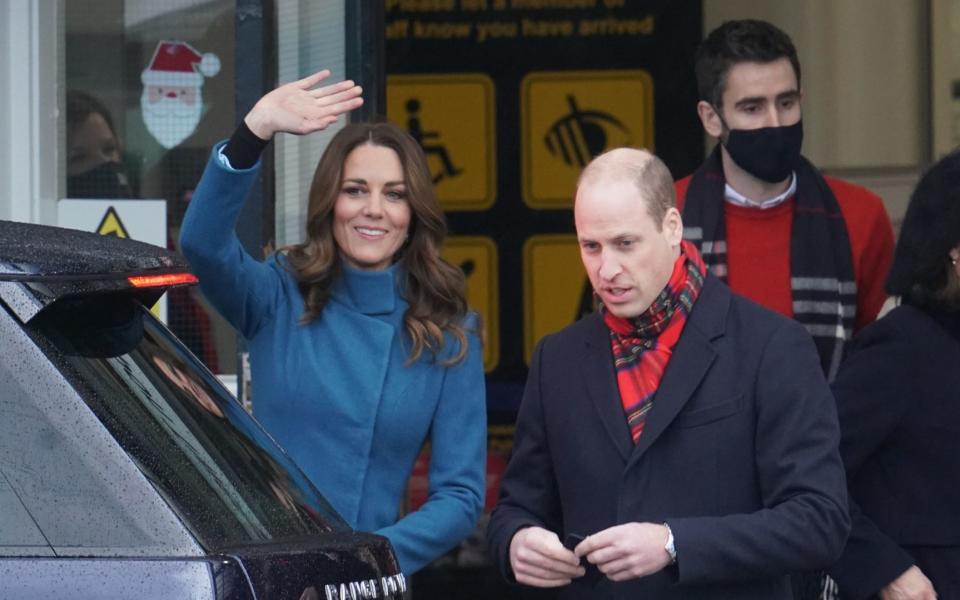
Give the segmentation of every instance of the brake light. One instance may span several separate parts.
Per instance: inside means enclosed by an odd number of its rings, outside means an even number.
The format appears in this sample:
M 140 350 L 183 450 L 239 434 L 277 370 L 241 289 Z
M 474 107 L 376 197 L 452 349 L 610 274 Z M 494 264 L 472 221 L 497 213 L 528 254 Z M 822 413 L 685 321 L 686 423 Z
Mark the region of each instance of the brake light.
M 154 275 L 132 276 L 127 279 L 133 286 L 138 288 L 155 287 L 162 287 L 183 284 L 194 284 L 198 283 L 197 277 L 190 273 L 173 273 L 175 274 Z

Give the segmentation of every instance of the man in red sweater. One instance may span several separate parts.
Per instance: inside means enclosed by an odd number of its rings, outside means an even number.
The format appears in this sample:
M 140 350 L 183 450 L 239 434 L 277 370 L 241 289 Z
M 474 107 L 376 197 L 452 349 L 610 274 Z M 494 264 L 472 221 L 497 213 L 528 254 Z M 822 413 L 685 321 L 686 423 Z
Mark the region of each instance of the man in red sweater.
M 881 199 L 864 187 L 823 175 L 800 154 L 802 138 L 800 67 L 795 48 L 786 33 L 761 20 L 728 21 L 708 35 L 698 50 L 695 67 L 700 99 L 696 109 L 706 132 L 721 142 L 694 174 L 675 183 L 679 206 L 683 212 L 686 238 L 698 245 L 707 265 L 737 292 L 804 324 L 815 340 L 825 374 L 832 379 L 842 357 L 845 342 L 864 325 L 874 320 L 884 301 L 883 285 L 893 253 L 893 232 Z

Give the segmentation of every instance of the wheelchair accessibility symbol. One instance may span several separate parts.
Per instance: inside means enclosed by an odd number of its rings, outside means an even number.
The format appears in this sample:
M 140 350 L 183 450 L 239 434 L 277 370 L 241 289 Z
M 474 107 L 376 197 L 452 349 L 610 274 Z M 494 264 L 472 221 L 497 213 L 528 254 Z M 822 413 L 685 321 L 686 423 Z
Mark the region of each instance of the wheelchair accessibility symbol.
M 432 175 L 433 183 L 438 183 L 447 177 L 456 177 L 463 171 L 455 167 L 452 161 L 448 150 L 439 139 L 441 135 L 435 131 L 424 131 L 421 124 L 420 113 L 421 104 L 418 98 L 412 98 L 407 101 L 406 106 L 408 115 L 407 122 L 407 130 L 423 149 L 427 156 L 435 156 L 439 159 L 441 166 L 440 171 Z
M 494 152 L 495 144 L 493 106 L 493 81 L 485 74 L 460 74 L 456 75 L 394 75 L 388 77 L 387 92 L 387 118 L 407 131 L 423 148 L 439 200 L 445 210 L 483 210 L 492 205 L 495 196 L 496 178 Z
M 521 107 L 523 200 L 533 209 L 562 209 L 571 207 L 575 183 L 581 169 L 594 157 L 609 149 L 624 146 L 643 147 L 653 150 L 653 84 L 648 72 L 641 70 L 613 71 L 534 72 L 527 75 L 521 85 Z

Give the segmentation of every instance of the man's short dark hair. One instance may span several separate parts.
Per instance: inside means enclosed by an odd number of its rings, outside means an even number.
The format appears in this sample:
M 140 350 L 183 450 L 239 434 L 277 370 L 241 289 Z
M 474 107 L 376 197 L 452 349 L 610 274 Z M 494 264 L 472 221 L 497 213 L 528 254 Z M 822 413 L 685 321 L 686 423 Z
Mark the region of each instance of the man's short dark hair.
M 784 32 L 768 22 L 757 20 L 736 20 L 726 22 L 711 32 L 698 48 L 695 59 L 695 72 L 700 99 L 719 109 L 722 103 L 722 98 L 726 85 L 727 76 L 732 66 L 745 62 L 769 63 L 784 58 L 788 58 L 794 70 L 799 88 L 801 76 L 801 70 L 796 50 L 789 36 Z

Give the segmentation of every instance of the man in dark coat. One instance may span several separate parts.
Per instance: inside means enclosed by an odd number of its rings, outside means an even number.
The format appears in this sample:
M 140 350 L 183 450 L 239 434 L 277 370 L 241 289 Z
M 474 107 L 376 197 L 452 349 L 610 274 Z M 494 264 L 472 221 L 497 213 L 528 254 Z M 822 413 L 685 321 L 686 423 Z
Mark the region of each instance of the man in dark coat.
M 799 324 L 735 295 L 706 269 L 695 246 L 685 241 L 669 171 L 658 158 L 642 150 L 618 149 L 596 158 L 585 170 L 578 185 L 574 212 L 582 259 L 602 310 L 544 339 L 536 349 L 518 419 L 514 450 L 488 530 L 491 555 L 507 580 L 539 587 L 562 587 L 560 598 L 790 598 L 789 572 L 824 567 L 839 555 L 849 530 L 844 472 L 838 451 L 839 433 L 834 405 L 810 337 Z

